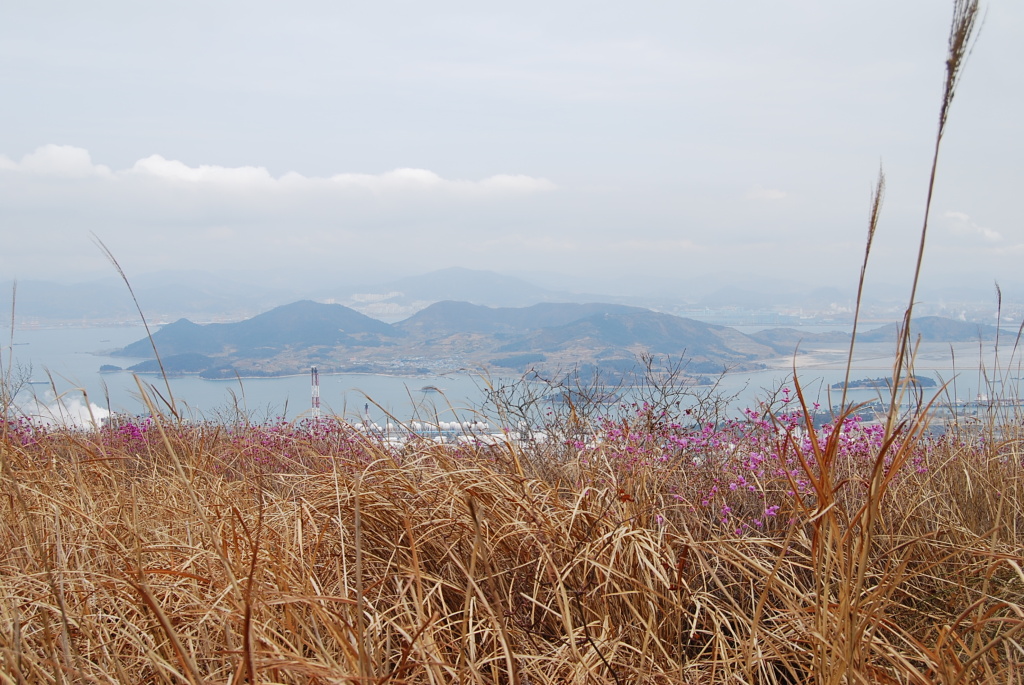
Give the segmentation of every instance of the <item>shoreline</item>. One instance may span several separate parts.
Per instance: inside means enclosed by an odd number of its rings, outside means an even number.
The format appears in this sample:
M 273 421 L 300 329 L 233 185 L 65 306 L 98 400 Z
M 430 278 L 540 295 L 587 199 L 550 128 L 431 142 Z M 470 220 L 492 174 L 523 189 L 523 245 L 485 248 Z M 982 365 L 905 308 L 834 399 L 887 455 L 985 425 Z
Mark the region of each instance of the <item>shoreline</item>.
M 309 376 L 310 371 L 304 372 L 249 376 L 241 374 L 230 378 L 204 378 L 198 373 L 186 373 L 170 374 L 166 376 L 171 379 L 180 378 L 193 378 L 214 383 L 235 382 L 239 380 L 268 380 L 305 377 Z M 364 371 L 340 371 L 336 372 L 320 372 L 320 377 L 341 376 L 381 376 L 390 378 L 427 379 L 458 375 L 472 376 L 474 374 L 463 371 L 449 371 L 431 375 L 414 374 L 413 375 Z M 105 372 L 104 375 L 112 375 L 125 373 L 145 377 L 163 377 L 159 372 L 135 372 L 128 369 L 122 369 L 118 371 Z

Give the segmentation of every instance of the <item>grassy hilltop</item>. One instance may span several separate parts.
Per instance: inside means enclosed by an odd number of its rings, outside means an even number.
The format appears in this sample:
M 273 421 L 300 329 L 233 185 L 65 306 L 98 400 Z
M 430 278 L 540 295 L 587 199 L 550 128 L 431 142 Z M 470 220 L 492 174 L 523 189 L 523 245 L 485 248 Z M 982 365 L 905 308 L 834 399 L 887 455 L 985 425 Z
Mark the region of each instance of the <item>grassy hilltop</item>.
M 614 419 L 581 419 L 585 406 L 549 420 L 543 441 L 483 440 L 441 445 L 425 436 L 398 449 L 343 422 L 254 425 L 189 425 L 167 418 L 121 422 L 97 431 L 74 431 L 15 423 L 3 431 L 0 510 L 0 670 L 10 682 L 463 682 L 576 683 L 835 682 L 845 673 L 866 682 L 1012 682 L 1024 666 L 1020 643 L 1024 627 L 1024 477 L 1019 434 L 965 431 L 925 439 L 921 423 L 910 422 L 892 434 L 849 418 L 813 433 L 795 396 L 785 391 L 770 412 L 727 423 L 706 420 L 697 407 L 673 416 L 654 403 L 620 408 Z

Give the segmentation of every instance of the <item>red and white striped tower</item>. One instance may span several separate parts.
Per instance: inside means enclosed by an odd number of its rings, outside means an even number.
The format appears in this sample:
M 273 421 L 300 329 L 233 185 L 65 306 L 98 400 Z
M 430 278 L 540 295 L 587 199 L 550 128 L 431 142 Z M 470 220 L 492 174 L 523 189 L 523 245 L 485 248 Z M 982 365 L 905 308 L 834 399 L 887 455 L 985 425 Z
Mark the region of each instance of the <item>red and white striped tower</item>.
M 311 370 L 312 396 L 312 417 L 315 423 L 320 417 L 320 390 L 318 369 L 314 366 Z

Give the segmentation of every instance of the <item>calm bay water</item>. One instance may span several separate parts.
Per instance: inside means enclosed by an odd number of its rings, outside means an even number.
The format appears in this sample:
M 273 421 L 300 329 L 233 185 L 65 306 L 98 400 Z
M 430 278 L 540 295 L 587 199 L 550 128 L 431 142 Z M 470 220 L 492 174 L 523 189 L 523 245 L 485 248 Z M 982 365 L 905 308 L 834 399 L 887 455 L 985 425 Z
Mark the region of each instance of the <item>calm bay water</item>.
M 135 376 L 129 372 L 99 373 L 99 367 L 106 364 L 127 367 L 141 360 L 110 356 L 110 352 L 146 336 L 142 326 L 105 328 L 58 328 L 15 331 L 13 348 L 4 339 L 2 360 L 5 370 L 11 353 L 15 367 L 30 368 L 33 384 L 26 386 L 17 398 L 22 406 L 34 397 L 44 406 L 54 406 L 59 395 L 66 404 L 87 401 L 111 412 L 147 413 Z M 469 375 L 398 377 L 367 374 L 320 375 L 322 413 L 359 418 L 369 402 L 371 415 L 379 422 L 385 411 L 397 417 L 421 416 L 451 421 L 455 418 L 454 410 L 465 410 L 482 397 L 482 379 Z M 212 381 L 190 376 L 169 379 L 175 403 L 196 417 L 216 418 L 234 416 L 236 407 L 257 420 L 282 416 L 292 419 L 309 416 L 311 405 L 310 376 L 305 374 L 291 377 Z M 149 396 L 168 395 L 162 377 L 147 374 L 138 377 L 142 384 L 155 390 Z
M 9 345 L 10 330 L 2 332 L 2 364 L 31 370 L 31 383 L 17 397 L 21 406 L 34 402 L 52 408 L 59 397 L 68 405 L 89 403 L 111 411 L 137 414 L 146 412 L 135 377 L 127 372 L 99 374 L 100 365 L 129 366 L 138 360 L 109 356 L 109 352 L 144 337 L 142 326 L 98 328 L 57 328 L 14 331 L 14 346 Z M 368 402 L 375 421 L 382 421 L 385 411 L 399 418 L 433 418 L 451 420 L 482 404 L 485 381 L 478 375 L 458 374 L 439 376 L 399 377 L 364 374 L 321 375 L 322 413 L 360 418 Z M 220 418 L 234 417 L 236 407 L 256 420 L 282 416 L 292 419 L 310 415 L 310 380 L 308 375 L 281 378 L 208 381 L 193 377 L 171 378 L 170 385 L 176 401 L 195 417 Z M 1016 384 L 1022 375 L 1018 358 L 1010 358 L 1010 349 L 1000 351 L 1002 372 L 992 373 L 996 360 L 991 344 L 981 347 L 976 343 L 922 344 L 917 357 L 917 374 L 934 378 L 939 383 L 950 381 L 949 396 L 968 401 L 991 391 L 993 378 L 1010 386 L 1003 393 L 1017 397 Z M 805 344 L 795 362 L 800 381 L 810 399 L 827 406 L 839 400 L 835 390 L 830 398 L 827 386 L 842 380 L 845 372 L 846 344 Z M 753 406 L 771 390 L 791 383 L 794 361 L 792 357 L 772 361 L 764 371 L 725 374 L 717 388 L 726 395 L 737 394 L 736 407 Z M 851 379 L 891 376 L 893 345 L 888 343 L 858 344 Z M 140 381 L 166 395 L 163 379 L 147 374 Z M 857 402 L 878 396 L 874 390 L 855 390 L 849 395 Z M 978 371 L 984 365 L 989 381 Z

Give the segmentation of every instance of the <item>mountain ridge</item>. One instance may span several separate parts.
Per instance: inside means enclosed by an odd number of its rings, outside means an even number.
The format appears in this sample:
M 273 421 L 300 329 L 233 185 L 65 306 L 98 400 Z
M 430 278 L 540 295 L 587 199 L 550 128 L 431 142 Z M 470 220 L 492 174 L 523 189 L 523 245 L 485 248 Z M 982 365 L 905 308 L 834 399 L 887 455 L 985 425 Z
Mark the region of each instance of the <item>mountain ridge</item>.
M 763 368 L 767 359 L 790 354 L 800 341 L 831 343 L 849 341 L 849 334 L 837 332 L 819 334 L 790 329 L 772 329 L 748 335 L 732 328 L 627 305 L 600 303 L 540 303 L 525 307 L 488 307 L 465 302 L 447 301 L 436 303 L 393 325 L 374 319 L 345 306 L 304 300 L 277 307 L 237 323 L 197 324 L 182 318 L 156 331 L 153 338 L 169 371 L 219 379 L 239 375 L 291 375 L 317 365 L 323 372 L 342 371 L 419 374 L 448 372 L 470 368 L 494 368 L 518 373 L 531 369 L 565 369 L 581 366 L 620 373 L 645 353 L 689 360 L 689 373 L 700 374 Z M 940 340 L 964 341 L 995 333 L 977 325 L 936 317 L 921 317 L 914 325 L 925 341 Z M 896 326 L 890 325 L 857 334 L 860 342 L 894 340 Z M 147 338 L 118 350 L 118 356 L 152 357 L 152 346 Z M 141 361 L 132 370 L 153 371 L 153 365 Z
M 518 372 L 530 367 L 566 368 L 578 364 L 620 370 L 643 353 L 689 356 L 701 371 L 741 365 L 752 367 L 775 351 L 736 330 L 635 307 L 600 303 L 542 303 L 520 308 L 494 308 L 462 302 L 440 302 L 394 325 L 374 320 L 342 305 L 301 301 L 284 305 L 238 323 L 200 325 L 183 318 L 153 333 L 153 340 L 171 371 L 195 374 L 196 366 L 209 359 L 209 367 L 198 372 L 208 378 L 238 375 L 288 375 L 316 365 L 328 371 L 414 372 L 447 371 L 476 366 L 494 366 Z M 151 342 L 144 338 L 117 351 L 118 356 L 151 357 Z M 152 371 L 152 366 L 142 361 L 132 369 Z

